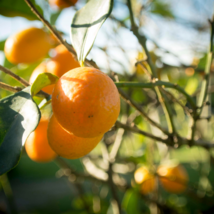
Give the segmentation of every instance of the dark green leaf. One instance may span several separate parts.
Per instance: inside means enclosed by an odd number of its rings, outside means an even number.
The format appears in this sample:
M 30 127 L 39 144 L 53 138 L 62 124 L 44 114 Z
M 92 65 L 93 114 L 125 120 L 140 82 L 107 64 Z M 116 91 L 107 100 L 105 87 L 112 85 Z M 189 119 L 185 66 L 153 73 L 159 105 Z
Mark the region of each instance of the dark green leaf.
M 79 62 L 82 64 L 92 47 L 97 34 L 100 28 L 106 19 L 107 19 L 111 12 L 113 7 L 113 0 L 90 0 L 83 8 L 76 12 L 72 21 L 71 28 L 71 38 L 72 42 L 77 54 Z
M 2 40 L 4 41 L 0 41 L 0 51 L 3 51 L 4 49 L 4 45 L 6 40 Z
M 41 115 L 37 105 L 34 102 L 30 94 L 30 86 L 22 91 L 16 93 L 1 100 L 0 101 L 0 161 L 0 175 L 10 170 L 17 165 L 20 158 L 22 147 L 30 133 L 36 128 L 39 122 Z
M 55 25 L 55 23 L 57 19 L 61 13 L 61 11 L 57 11 L 56 13 L 51 14 L 50 19 L 50 21 L 51 25 Z
M 32 12 L 31 10 L 25 2 L 24 0 L 0 0 L 0 14 L 4 16 L 10 17 L 14 17 L 19 16 L 26 18 L 30 20 L 34 20 L 38 19 Z M 39 11 L 39 12 L 43 14 L 42 9 L 37 5 L 36 5 L 34 0 L 31 2 L 33 2 L 35 6 Z
M 54 84 L 58 81 L 59 78 L 56 76 L 50 73 L 42 73 L 40 74 L 39 74 L 34 82 L 31 87 L 31 92 L 32 96 L 33 96 L 38 93 L 41 89 L 49 85 Z
M 160 15 L 167 18 L 174 18 L 174 14 L 172 13 L 172 9 L 171 9 L 169 4 L 165 2 L 163 2 L 156 0 L 157 1 L 153 1 L 152 6 L 151 12 L 156 14 L 159 15 Z
M 128 214 L 134 214 L 132 213 L 138 214 L 140 213 L 138 207 L 138 195 L 135 191 L 134 189 L 129 189 L 131 190 L 127 190 L 124 196 L 122 203 L 122 205 L 124 209 L 127 213 Z

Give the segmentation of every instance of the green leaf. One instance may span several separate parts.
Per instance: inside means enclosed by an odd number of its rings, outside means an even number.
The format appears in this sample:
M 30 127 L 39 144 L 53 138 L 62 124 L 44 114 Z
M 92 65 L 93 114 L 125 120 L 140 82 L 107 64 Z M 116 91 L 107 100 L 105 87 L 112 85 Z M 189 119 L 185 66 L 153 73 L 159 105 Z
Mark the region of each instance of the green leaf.
M 140 213 L 138 207 L 138 195 L 134 189 L 129 189 L 131 190 L 127 190 L 125 194 L 122 202 L 122 206 L 127 213 L 128 214 L 134 214 L 132 213 L 138 214 Z
M 38 18 L 33 14 L 31 10 L 25 2 L 24 0 L 0 0 L 0 14 L 7 17 L 13 17 L 20 16 L 28 19 L 29 20 L 37 20 Z M 41 8 L 37 5 L 36 5 L 34 0 L 31 2 L 33 2 L 35 6 L 42 15 L 43 13 L 43 12 Z
M 71 26 L 71 40 L 78 57 L 80 64 L 82 64 L 92 47 L 97 34 L 100 28 L 106 19 L 107 19 L 111 12 L 113 7 L 113 0 L 90 0 L 85 6 L 75 13 Z
M 50 73 L 42 73 L 38 75 L 36 79 L 33 83 L 31 87 L 31 95 L 33 96 L 38 93 L 41 89 L 49 85 L 55 84 L 57 82 L 59 78 L 57 76 Z
M 57 11 L 56 13 L 51 14 L 50 19 L 50 23 L 51 25 L 55 25 L 56 21 L 61 13 L 61 11 Z
M 161 2 L 161 1 L 156 0 L 154 1 L 153 1 L 152 5 L 151 12 L 166 18 L 170 18 L 173 19 L 174 17 L 174 13 L 173 15 L 172 10 L 169 4 L 165 2 Z
M 1 42 L 0 40 L 0 51 L 4 51 L 4 45 L 6 40 L 2 40 Z
M 30 133 L 35 130 L 39 122 L 41 115 L 37 105 L 34 102 L 30 94 L 30 87 L 23 90 L 5 98 L 0 100 L 0 176 L 13 168 L 18 164 L 21 154 L 22 147 Z

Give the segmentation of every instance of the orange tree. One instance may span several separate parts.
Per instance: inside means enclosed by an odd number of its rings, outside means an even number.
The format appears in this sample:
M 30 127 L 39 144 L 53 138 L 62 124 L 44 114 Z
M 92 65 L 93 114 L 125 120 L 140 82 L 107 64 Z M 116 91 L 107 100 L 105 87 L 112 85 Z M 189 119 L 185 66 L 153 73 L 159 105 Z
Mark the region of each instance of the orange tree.
M 76 2 L 67 0 L 38 2 L 33 0 L 0 0 L 0 14 L 9 17 L 21 16 L 29 20 L 37 20 L 43 24 L 43 28 L 30 28 L 0 42 L 0 48 L 6 56 L 4 64 L 0 66 L 0 89 L 0 192 L 0 213 L 110 213 L 117 214 L 128 213 L 214 213 L 214 193 L 213 128 L 212 107 L 213 103 L 212 88 L 214 19 L 210 17 L 208 24 L 202 29 L 210 31 L 210 43 L 208 53 L 200 53 L 200 57 L 195 57 L 191 65 L 181 64 L 177 66 L 168 64 L 161 58 L 165 54 L 174 54 L 162 49 L 154 42 L 154 48 L 149 50 L 147 44 L 147 36 L 143 32 L 144 9 L 163 18 L 177 19 L 166 2 L 159 0 L 142 2 L 135 0 L 93 0 Z M 107 18 L 116 25 L 110 33 L 118 33 L 118 29 L 132 32 L 138 44 L 134 61 L 130 59 L 121 41 L 113 41 L 120 50 L 117 55 L 123 54 L 130 63 L 128 72 L 124 61 L 118 62 L 109 52 L 113 47 L 107 43 L 98 49 L 105 55 L 100 54 L 97 60 L 86 58 L 90 51 L 100 28 Z M 54 25 L 63 8 L 74 6 L 75 13 L 67 32 L 59 32 Z M 48 51 L 55 47 L 63 49 L 67 56 L 61 55 L 58 61 L 58 54 L 48 56 Z M 120 19 L 111 11 L 119 5 L 126 13 L 127 17 Z M 100 72 L 98 66 L 101 56 L 106 56 L 107 60 L 105 71 L 108 75 Z M 68 32 L 71 36 L 71 44 L 63 38 Z M 28 82 L 31 74 L 39 68 L 38 74 Z M 48 17 L 46 7 L 54 8 Z M 66 73 L 70 69 L 80 66 L 83 67 Z M 93 74 L 87 75 L 87 71 L 97 71 Z M 123 69 L 117 72 L 118 64 Z M 54 87 L 53 102 L 51 92 Z M 118 91 L 121 97 L 119 105 Z M 62 177 L 66 178 L 71 187 L 66 182 Z M 47 95 L 46 88 L 50 88 Z M 117 66 L 110 65 L 116 62 Z M 77 74 L 73 71 L 82 71 Z M 51 146 L 58 156 L 52 151 Z

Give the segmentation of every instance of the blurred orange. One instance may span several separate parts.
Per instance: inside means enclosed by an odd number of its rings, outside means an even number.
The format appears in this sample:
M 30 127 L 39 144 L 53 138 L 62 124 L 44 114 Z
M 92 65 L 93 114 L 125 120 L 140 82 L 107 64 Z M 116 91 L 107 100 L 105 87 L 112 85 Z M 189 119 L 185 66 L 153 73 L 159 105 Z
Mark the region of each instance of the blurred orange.
M 15 64 L 20 63 L 32 63 L 39 60 L 40 59 L 44 58 L 45 56 L 52 47 L 52 40 L 51 40 L 49 35 L 42 29 L 34 27 L 33 27 L 26 29 L 15 34 L 11 36 L 7 39 L 5 43 L 4 52 L 6 57 L 10 62 Z
M 42 62 L 41 64 L 36 67 L 31 76 L 29 81 L 31 85 L 33 83 L 39 74 L 44 73 L 46 72 L 51 73 L 59 77 L 61 77 L 63 74 L 72 69 L 80 66 L 79 64 L 72 55 L 64 46 L 65 45 L 59 45 L 54 49 L 55 53 L 55 56 L 50 59 L 50 60 L 46 62 Z M 45 87 L 43 90 L 47 93 L 51 94 L 54 87 L 54 85 L 52 85 Z
M 180 193 L 184 192 L 187 187 L 188 177 L 186 170 L 180 165 L 172 166 L 163 165 L 158 167 L 157 173 L 160 177 L 159 178 L 160 182 L 165 190 L 172 193 Z
M 148 194 L 152 192 L 156 189 L 157 189 L 157 184 L 155 176 L 151 173 L 149 171 L 146 167 L 141 167 L 137 169 L 134 174 L 134 177 L 137 184 L 140 184 L 140 190 L 142 194 Z
M 75 5 L 78 0 L 49 0 L 49 4 L 52 6 L 56 6 L 61 9 Z
M 35 130 L 35 131 L 30 134 L 25 144 L 25 146 L 26 152 L 30 159 L 37 162 L 48 162 L 53 160 L 57 156 L 55 152 L 52 150 L 48 143 L 47 135 L 48 121 L 49 120 L 45 119 L 42 118 L 39 123 L 39 124 Z

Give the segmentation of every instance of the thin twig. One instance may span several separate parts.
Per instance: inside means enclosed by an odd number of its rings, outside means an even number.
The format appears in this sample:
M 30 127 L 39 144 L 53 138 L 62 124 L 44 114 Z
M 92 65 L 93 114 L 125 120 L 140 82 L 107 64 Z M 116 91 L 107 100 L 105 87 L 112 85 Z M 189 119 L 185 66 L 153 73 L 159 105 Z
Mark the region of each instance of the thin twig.
M 186 92 L 183 88 L 176 84 L 168 82 L 158 80 L 156 81 L 147 83 L 131 82 L 119 82 L 114 84 L 118 87 L 126 87 L 143 88 L 154 88 L 156 86 L 160 86 L 168 88 L 172 88 L 178 91 L 184 95 L 187 99 L 193 109 L 197 108 L 196 107 L 196 105 L 194 99 L 188 94 Z
M 118 90 L 121 96 L 125 102 L 129 104 L 129 105 L 133 107 L 148 121 L 154 126 L 161 130 L 164 133 L 168 135 L 170 133 L 162 127 L 157 123 L 149 117 L 148 117 L 147 113 L 143 111 L 141 107 L 136 104 L 130 97 L 127 97 L 129 96 L 125 94 L 124 91 L 119 88 L 118 89 Z M 118 86 L 118 83 L 115 84 Z
M 9 85 L 2 82 L 0 82 L 0 88 L 8 91 L 16 93 L 17 92 L 21 91 L 23 88 L 15 86 L 15 87 Z
M 158 78 L 156 71 L 153 66 L 149 52 L 147 48 L 146 43 L 147 40 L 145 36 L 140 34 L 139 31 L 138 27 L 135 22 L 133 13 L 131 0 L 127 0 L 127 6 L 129 10 L 131 25 L 131 29 L 133 33 L 136 37 L 141 45 L 145 51 L 147 57 L 147 61 L 151 69 L 152 74 L 151 79 Z M 160 102 L 164 112 L 168 127 L 168 131 L 171 133 L 174 132 L 172 133 L 176 134 L 176 129 L 174 124 L 173 117 L 172 113 L 171 108 L 167 101 L 163 100 L 165 95 L 161 93 L 158 87 L 155 87 L 155 89 L 159 102 Z
M 0 70 L 9 75 L 16 80 L 26 87 L 30 85 L 26 80 L 20 77 L 8 69 L 0 65 Z
M 115 124 L 116 127 L 126 129 L 124 130 L 130 131 L 137 134 L 140 134 L 147 137 L 157 141 L 160 142 L 164 143 L 169 146 L 173 147 L 174 145 L 172 142 L 172 140 L 169 135 L 168 138 L 164 139 L 165 138 L 161 138 L 146 132 L 142 130 L 141 130 L 135 126 L 134 127 L 124 124 L 120 123 L 122 122 L 117 121 Z M 193 143 L 192 145 L 199 146 L 204 148 L 208 150 L 211 148 L 214 148 L 214 142 L 211 142 L 203 140 L 196 140 L 192 142 L 190 139 L 188 139 L 177 136 L 178 137 L 177 140 L 179 145 L 190 145 L 191 147 L 191 142 Z
M 200 92 L 198 101 L 197 106 L 199 107 L 195 113 L 194 116 L 194 121 L 193 121 L 191 137 L 192 143 L 194 140 L 196 129 L 197 121 L 200 117 L 200 115 L 201 115 L 205 100 L 207 99 L 208 90 L 210 75 L 211 66 L 213 53 L 213 46 L 214 28 L 214 15 L 212 20 L 209 20 L 211 28 L 210 43 L 210 47 L 209 51 L 207 55 L 207 59 L 206 63 L 204 79 L 202 83 L 201 90 Z
M 167 91 L 162 88 L 161 89 L 166 95 L 170 96 L 171 100 L 179 104 L 189 116 L 193 116 L 191 115 L 192 111 L 193 110 L 191 110 L 187 107 L 183 105 L 181 101 L 176 98 L 173 94 L 168 91 Z
M 128 131 L 132 131 L 131 132 L 140 134 L 150 138 L 157 141 L 162 142 L 170 146 L 172 146 L 172 144 L 166 139 L 161 138 L 149 133 L 139 129 L 138 128 L 134 126 L 134 127 L 124 124 L 118 121 L 116 121 L 115 126 L 118 128 L 122 128 Z
M 54 29 L 52 25 L 43 17 L 33 4 L 30 0 L 24 0 L 28 6 L 29 6 L 31 10 L 43 23 L 50 31 L 52 33 L 59 43 L 64 45 L 67 49 L 73 56 L 77 61 L 77 56 L 75 51 L 73 47 L 70 45 L 64 40 L 63 39 L 56 29 Z M 87 60 L 86 58 L 86 64 L 87 66 L 92 67 L 98 68 L 96 64 L 93 60 Z

